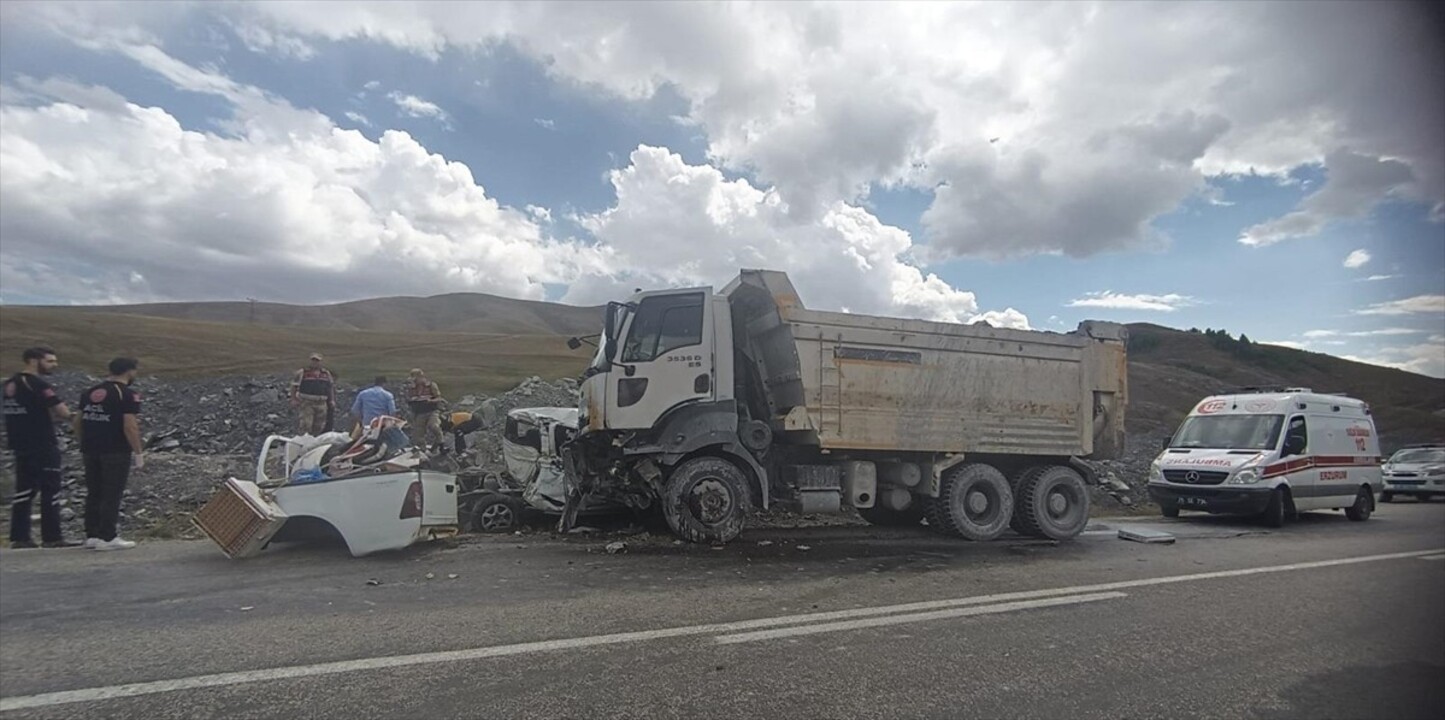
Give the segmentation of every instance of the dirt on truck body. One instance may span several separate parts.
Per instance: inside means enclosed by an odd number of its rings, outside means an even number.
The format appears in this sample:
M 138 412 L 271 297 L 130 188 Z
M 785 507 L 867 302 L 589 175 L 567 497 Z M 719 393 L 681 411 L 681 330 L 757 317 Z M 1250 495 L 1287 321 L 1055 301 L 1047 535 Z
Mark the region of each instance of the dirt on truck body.
M 1090 321 L 1065 334 L 807 310 L 784 273 L 748 269 L 716 295 L 710 287 L 640 293 L 625 303 L 609 303 L 596 357 L 583 380 L 579 438 L 566 450 L 571 505 L 587 495 L 612 497 L 644 509 L 658 503 L 672 530 L 689 541 L 720 542 L 736 537 L 748 509 L 786 502 L 801 512 L 836 512 L 849 505 L 874 524 L 920 524 L 964 538 L 987 541 L 1008 528 L 1060 540 L 1080 533 L 1088 517 L 1087 467 L 1079 459 L 1114 459 L 1122 452 L 1127 389 L 1124 327 Z

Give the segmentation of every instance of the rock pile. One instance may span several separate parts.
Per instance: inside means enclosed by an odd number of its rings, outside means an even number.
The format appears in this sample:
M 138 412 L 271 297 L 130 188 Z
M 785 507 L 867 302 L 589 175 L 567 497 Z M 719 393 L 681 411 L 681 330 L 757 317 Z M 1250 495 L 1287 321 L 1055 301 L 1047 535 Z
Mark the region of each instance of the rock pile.
M 1152 506 L 1147 491 L 1148 472 L 1151 464 L 1158 455 L 1165 439 L 1171 436 L 1172 432 L 1162 429 L 1152 429 L 1147 431 L 1130 433 L 1127 437 L 1125 454 L 1119 460 L 1090 461 L 1101 483 L 1092 489 L 1092 499 L 1098 511 L 1123 510 Z

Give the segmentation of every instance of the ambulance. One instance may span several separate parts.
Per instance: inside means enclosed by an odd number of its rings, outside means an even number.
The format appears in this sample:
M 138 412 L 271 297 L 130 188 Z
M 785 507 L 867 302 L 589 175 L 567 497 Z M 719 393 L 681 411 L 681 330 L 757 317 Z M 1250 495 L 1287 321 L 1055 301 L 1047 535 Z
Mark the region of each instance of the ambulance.
M 1351 521 L 1368 520 L 1383 485 L 1378 438 L 1368 404 L 1342 395 L 1315 393 L 1305 388 L 1249 388 L 1229 394 L 1207 397 L 1195 406 L 1151 465 L 1148 490 L 1165 517 L 1176 518 L 1182 510 L 1259 516 L 1270 527 L 1278 527 L 1299 511 L 1343 509 Z

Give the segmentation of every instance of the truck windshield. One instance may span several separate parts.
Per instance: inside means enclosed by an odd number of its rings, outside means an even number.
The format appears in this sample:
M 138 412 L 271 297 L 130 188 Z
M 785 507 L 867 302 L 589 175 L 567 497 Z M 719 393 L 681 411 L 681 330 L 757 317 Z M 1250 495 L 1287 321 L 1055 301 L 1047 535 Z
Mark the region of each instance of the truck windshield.
M 1193 416 L 1186 418 L 1170 442 L 1170 448 L 1211 449 L 1236 449 L 1263 450 L 1275 447 L 1283 421 L 1283 415 L 1221 415 L 1217 416 Z
M 620 332 L 631 312 L 631 307 L 620 303 L 609 303 L 605 312 L 612 317 L 612 322 L 604 324 L 604 332 L 599 336 L 597 352 L 590 366 L 593 371 L 605 371 L 615 339 L 607 336 L 605 328 L 610 326 L 614 332 Z

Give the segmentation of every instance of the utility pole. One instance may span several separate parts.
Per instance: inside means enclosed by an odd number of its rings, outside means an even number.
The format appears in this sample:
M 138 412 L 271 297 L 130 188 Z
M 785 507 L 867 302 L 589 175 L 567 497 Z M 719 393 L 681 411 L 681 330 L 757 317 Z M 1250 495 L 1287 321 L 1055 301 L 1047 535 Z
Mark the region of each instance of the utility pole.
M 248 320 L 249 324 L 255 324 L 255 307 L 256 299 L 248 297 L 247 299 L 249 303 L 249 316 Z

